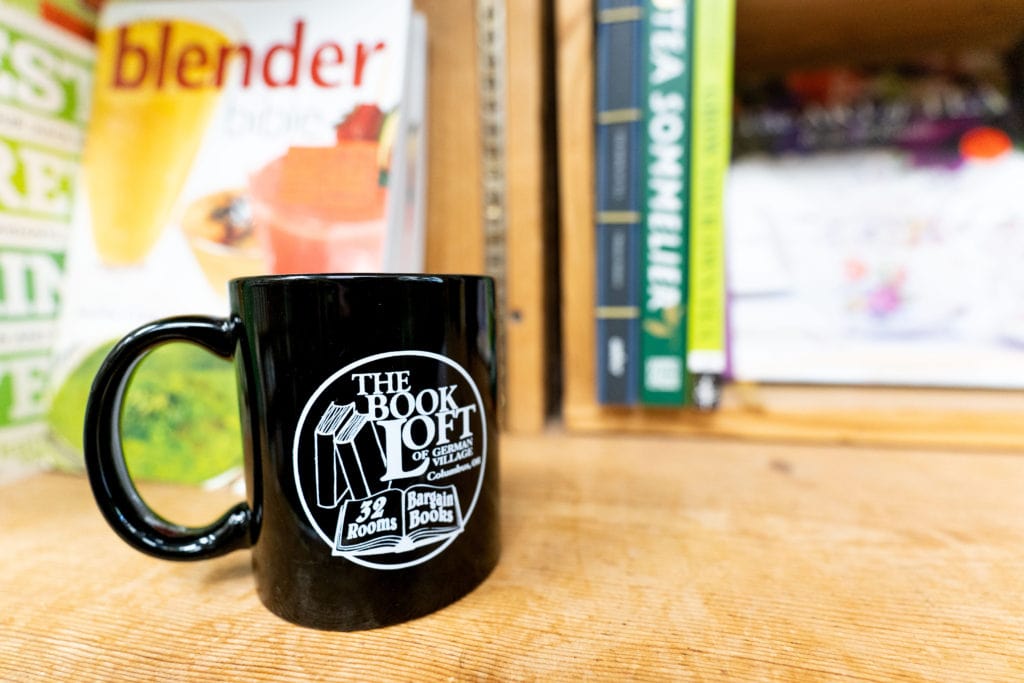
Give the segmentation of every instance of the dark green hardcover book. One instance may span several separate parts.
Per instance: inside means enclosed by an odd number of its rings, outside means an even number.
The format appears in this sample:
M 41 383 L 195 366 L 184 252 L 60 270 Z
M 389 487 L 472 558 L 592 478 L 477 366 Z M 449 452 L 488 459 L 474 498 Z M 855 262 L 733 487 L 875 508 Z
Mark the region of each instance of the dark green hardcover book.
M 646 0 L 643 144 L 644 150 L 644 184 L 641 241 L 641 403 L 653 406 L 683 406 L 686 402 L 686 383 L 687 255 L 688 251 L 691 81 L 692 0 Z

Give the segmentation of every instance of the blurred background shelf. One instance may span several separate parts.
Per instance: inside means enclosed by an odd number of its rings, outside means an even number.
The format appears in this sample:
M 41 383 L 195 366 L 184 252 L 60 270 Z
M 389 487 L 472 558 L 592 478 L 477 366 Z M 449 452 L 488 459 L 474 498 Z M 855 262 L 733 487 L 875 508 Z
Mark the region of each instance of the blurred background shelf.
M 593 150 L 592 111 L 593 83 L 592 0 L 554 0 L 554 42 L 556 49 L 557 145 L 561 250 L 561 314 L 563 374 L 561 417 L 566 430 L 590 432 L 657 432 L 759 439 L 978 448 L 1015 448 L 1024 442 L 1024 396 L 1022 392 L 901 388 L 738 384 L 727 386 L 722 406 L 716 413 L 702 414 L 684 410 L 625 409 L 602 406 L 596 400 L 594 311 Z M 844 0 L 737 0 L 737 71 L 779 73 L 797 67 L 864 62 L 884 63 L 928 52 L 982 46 L 1005 52 L 1024 37 L 1024 4 L 1017 1 L 908 0 L 904 2 Z

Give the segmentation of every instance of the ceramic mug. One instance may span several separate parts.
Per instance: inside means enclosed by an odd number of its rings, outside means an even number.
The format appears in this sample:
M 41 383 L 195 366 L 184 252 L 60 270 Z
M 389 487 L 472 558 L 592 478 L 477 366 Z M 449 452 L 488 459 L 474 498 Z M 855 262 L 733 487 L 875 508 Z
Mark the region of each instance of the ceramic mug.
M 95 378 L 85 416 L 85 459 L 94 496 L 107 521 L 124 540 L 142 552 L 165 559 L 199 560 L 250 547 L 258 595 L 271 611 L 292 622 L 321 629 L 356 630 L 393 624 L 431 613 L 470 592 L 493 570 L 499 555 L 499 495 L 495 410 L 497 386 L 493 281 L 486 277 L 414 275 L 285 275 L 235 279 L 230 284 L 230 314 L 227 318 L 181 317 L 157 321 L 130 333 L 113 348 Z M 162 519 L 139 496 L 124 465 L 120 433 L 122 404 L 133 368 L 150 349 L 172 340 L 193 343 L 235 363 L 248 497 L 205 528 L 184 527 Z

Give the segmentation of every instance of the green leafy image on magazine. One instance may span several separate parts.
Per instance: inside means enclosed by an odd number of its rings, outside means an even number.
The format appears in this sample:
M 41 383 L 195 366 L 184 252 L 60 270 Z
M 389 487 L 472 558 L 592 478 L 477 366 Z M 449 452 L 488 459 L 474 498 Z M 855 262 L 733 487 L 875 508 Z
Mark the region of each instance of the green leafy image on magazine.
M 192 484 L 202 483 L 241 465 L 242 455 L 236 383 L 232 365 L 200 349 L 184 345 L 169 345 L 154 350 L 138 365 L 127 390 L 122 425 L 125 456 L 131 475 L 137 479 Z M 57 437 L 80 454 L 82 450 L 82 432 L 86 402 L 93 378 L 111 346 L 106 345 L 90 353 L 67 378 L 56 393 L 48 416 L 50 425 Z

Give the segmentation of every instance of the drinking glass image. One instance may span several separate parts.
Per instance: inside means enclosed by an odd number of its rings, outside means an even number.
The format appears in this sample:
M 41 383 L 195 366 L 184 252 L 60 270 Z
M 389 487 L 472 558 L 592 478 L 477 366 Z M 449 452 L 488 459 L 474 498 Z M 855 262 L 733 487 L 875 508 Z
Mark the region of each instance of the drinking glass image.
M 266 249 L 270 271 L 276 273 L 345 272 L 367 272 L 381 270 L 386 229 L 386 178 L 395 119 L 393 115 L 385 117 L 375 105 L 359 105 L 336 127 L 337 141 L 333 146 L 290 147 L 285 154 L 269 162 L 251 177 L 249 190 L 255 229 Z
M 265 271 L 264 255 L 254 233 L 249 198 L 240 190 L 222 190 L 199 198 L 187 206 L 182 213 L 181 226 L 192 252 L 204 275 L 214 291 L 222 293 L 231 279 L 258 274 Z
M 94 242 L 101 261 L 109 265 L 133 265 L 143 261 L 159 238 L 171 214 L 220 97 L 224 65 L 221 60 L 199 58 L 219 54 L 230 44 L 227 36 L 208 26 L 178 19 L 145 19 L 104 29 L 98 33 L 97 69 L 92 118 L 84 154 L 86 189 L 90 205 Z

